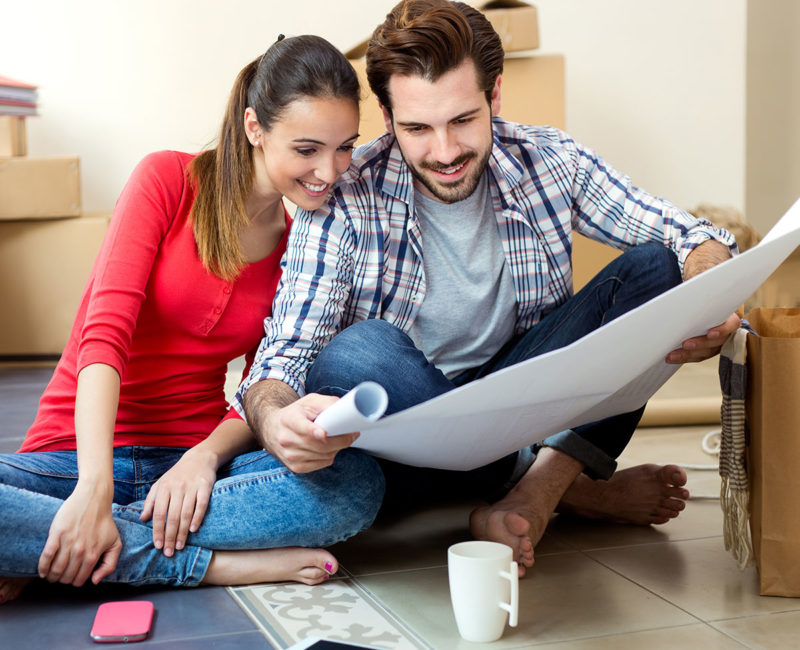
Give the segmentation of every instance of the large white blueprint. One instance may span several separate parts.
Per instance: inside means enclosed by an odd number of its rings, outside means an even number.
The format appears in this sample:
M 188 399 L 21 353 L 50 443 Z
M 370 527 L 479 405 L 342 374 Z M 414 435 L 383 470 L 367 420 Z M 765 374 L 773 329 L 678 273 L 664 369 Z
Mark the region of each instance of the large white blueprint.
M 665 362 L 664 357 L 684 340 L 701 334 L 727 319 L 800 244 L 800 203 L 799 199 L 758 246 L 689 280 L 566 347 L 510 367 L 411 408 L 363 426 L 355 445 L 383 458 L 417 466 L 461 470 L 482 466 L 557 432 L 642 406 L 679 367 Z

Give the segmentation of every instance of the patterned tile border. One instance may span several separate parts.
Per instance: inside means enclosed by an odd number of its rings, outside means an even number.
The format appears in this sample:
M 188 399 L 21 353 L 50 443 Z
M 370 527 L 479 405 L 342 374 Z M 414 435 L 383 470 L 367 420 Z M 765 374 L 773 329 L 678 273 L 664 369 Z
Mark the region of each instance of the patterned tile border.
M 345 573 L 345 577 L 332 580 L 320 585 L 310 586 L 297 583 L 281 583 L 228 588 L 229 592 L 274 647 L 285 649 L 297 642 L 310 637 L 318 637 L 389 650 L 431 650 L 431 647 L 352 576 Z

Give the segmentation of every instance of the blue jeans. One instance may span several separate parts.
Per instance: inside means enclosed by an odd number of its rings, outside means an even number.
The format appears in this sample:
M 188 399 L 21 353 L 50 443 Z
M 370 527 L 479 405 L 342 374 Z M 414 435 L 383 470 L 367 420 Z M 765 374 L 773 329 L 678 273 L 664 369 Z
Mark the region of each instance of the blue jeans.
M 579 292 L 548 314 L 528 331 L 514 337 L 489 361 L 450 380 L 436 368 L 401 330 L 385 321 L 375 319 L 355 323 L 340 333 L 323 349 L 310 371 L 306 385 L 308 392 L 342 395 L 361 381 L 372 380 L 384 385 L 389 395 L 387 415 L 408 408 L 498 370 L 565 346 L 680 283 L 682 278 L 674 253 L 660 244 L 649 243 L 632 248 L 613 261 Z M 387 501 L 397 505 L 407 505 L 418 497 L 426 498 L 443 490 L 456 494 L 476 496 L 492 500 L 502 497 L 524 473 L 533 461 L 536 446 L 470 472 L 458 472 L 407 467 L 390 461 L 380 460 L 387 480 Z M 591 478 L 609 478 L 616 469 L 615 459 L 627 445 L 644 411 L 643 406 L 638 410 L 580 426 L 554 435 L 544 440 L 542 444 L 559 450 L 579 460 Z
M 260 549 L 291 546 L 324 547 L 347 538 L 371 525 L 383 497 L 384 480 L 378 464 L 369 456 L 353 449 L 338 453 L 331 467 L 305 474 L 294 474 L 268 453 L 260 451 L 240 455 L 219 469 L 206 515 L 198 531 L 188 535 L 186 546 L 168 558 L 153 546 L 151 522 L 140 522 L 144 499 L 154 482 L 180 459 L 185 449 L 154 447 L 122 447 L 114 450 L 114 503 L 112 512 L 124 546 L 115 570 L 105 581 L 138 585 L 159 584 L 194 587 L 203 580 L 214 550 Z M 0 576 L 34 577 L 53 517 L 78 482 L 76 452 L 70 451 L 0 454 Z

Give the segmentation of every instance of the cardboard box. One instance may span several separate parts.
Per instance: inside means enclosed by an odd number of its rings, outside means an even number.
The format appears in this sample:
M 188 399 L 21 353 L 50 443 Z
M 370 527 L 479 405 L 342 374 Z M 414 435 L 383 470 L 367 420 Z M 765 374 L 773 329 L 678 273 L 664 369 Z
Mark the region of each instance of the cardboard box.
M 538 15 L 535 7 L 520 0 L 484 0 L 468 2 L 469 4 L 482 11 L 500 37 L 504 48 L 506 52 L 537 49 L 539 45 Z
M 25 156 L 27 152 L 26 128 L 25 117 L 9 116 L 0 116 L 0 157 L 19 156 Z
M 109 223 L 110 215 L 104 214 L 65 220 L 11 221 L 0 222 L 0 352 L 0 356 L 25 356 L 60 355 L 67 341 L 80 299 Z
M 513 53 L 506 55 L 501 85 L 501 105 L 500 116 L 508 120 L 525 124 L 552 126 L 563 130 L 565 126 L 565 61 L 563 55 L 532 55 L 525 56 Z
M 35 219 L 73 217 L 79 216 L 81 212 L 79 165 L 78 156 L 54 156 L 52 157 L 16 157 L 0 158 L 0 220 Z
M 573 237 L 573 249 L 572 253 L 573 265 L 573 287 L 576 292 L 586 284 L 601 270 L 615 258 L 621 254 L 620 250 L 575 233 Z

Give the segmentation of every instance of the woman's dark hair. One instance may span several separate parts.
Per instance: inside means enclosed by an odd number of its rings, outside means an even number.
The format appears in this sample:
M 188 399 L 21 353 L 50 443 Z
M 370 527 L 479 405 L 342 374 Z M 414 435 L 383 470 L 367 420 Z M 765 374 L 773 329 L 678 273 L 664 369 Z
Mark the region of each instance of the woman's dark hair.
M 281 37 L 260 57 L 243 68 L 237 77 L 229 99 L 216 148 L 202 153 L 193 160 L 189 168 L 192 179 L 197 185 L 197 195 L 191 211 L 194 232 L 199 254 L 206 268 L 220 277 L 230 279 L 235 278 L 244 262 L 239 243 L 239 232 L 249 224 L 244 203 L 253 185 L 252 146 L 244 130 L 244 111 L 251 106 L 266 134 L 293 101 L 304 98 L 328 97 L 350 99 L 358 106 L 360 90 L 356 73 L 343 54 L 325 39 L 312 35 L 285 38 Z

